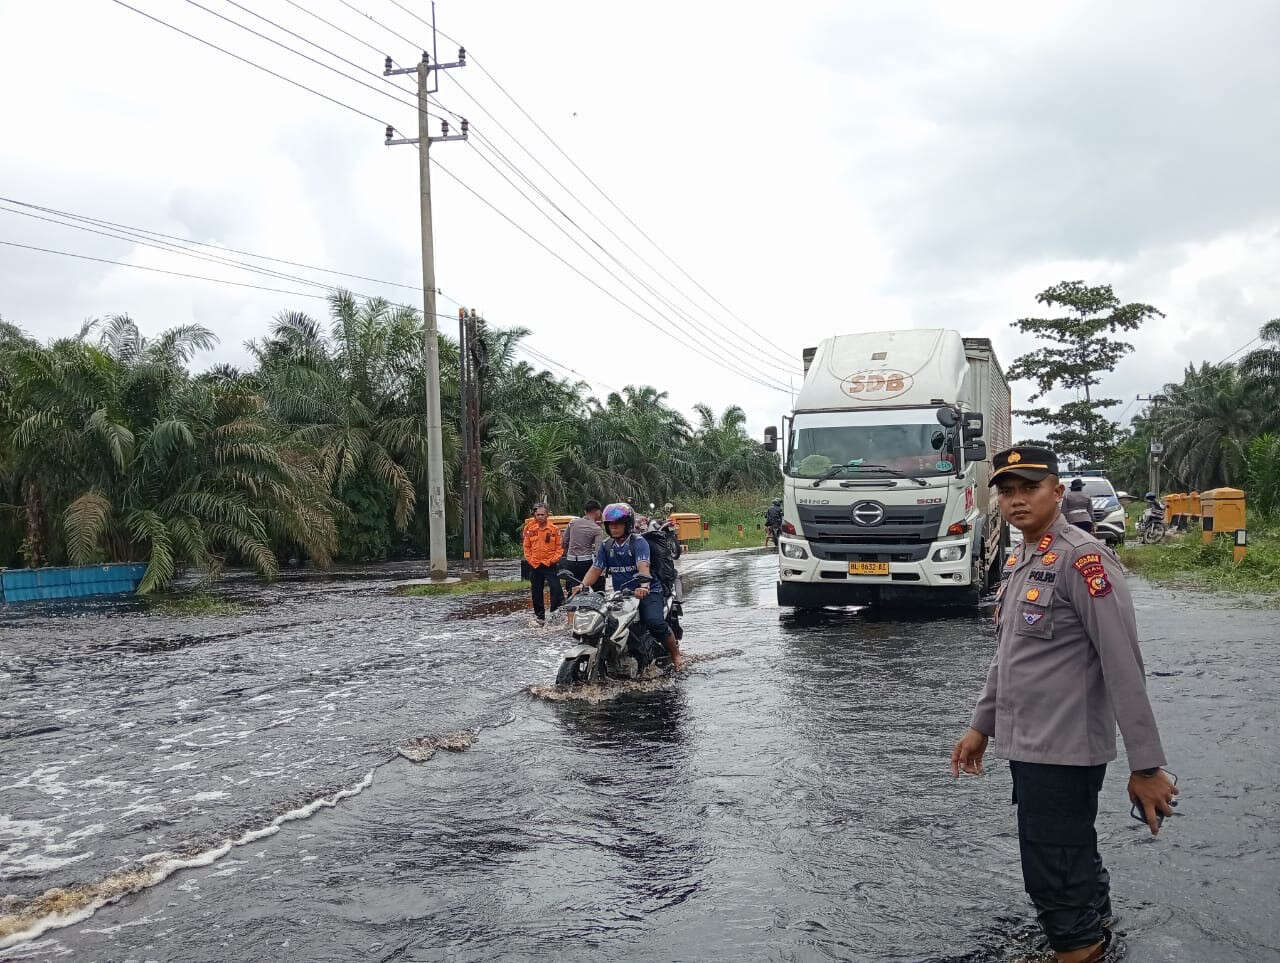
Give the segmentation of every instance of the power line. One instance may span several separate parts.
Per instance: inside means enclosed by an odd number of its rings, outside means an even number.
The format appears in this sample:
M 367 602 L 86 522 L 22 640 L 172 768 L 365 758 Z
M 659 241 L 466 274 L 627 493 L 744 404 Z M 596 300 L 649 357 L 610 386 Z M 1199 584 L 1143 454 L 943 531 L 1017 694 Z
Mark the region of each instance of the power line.
M 6 240 L 0 240 L 0 245 L 37 252 L 68 257 L 100 263 L 126 267 L 179 277 L 237 286 L 271 292 L 287 294 L 294 296 L 322 299 L 327 300 L 328 296 L 309 292 L 301 292 L 210 277 L 168 270 L 142 265 L 54 249 L 45 248 Z
M 732 367 L 723 360 L 705 352 L 698 346 L 685 341 L 677 335 L 672 334 L 567 260 L 468 185 L 442 164 L 433 159 L 431 163 L 540 247 L 619 305 L 645 322 L 654 326 L 664 333 L 721 367 L 761 386 L 788 393 L 789 389 L 775 385 Z
M 706 316 L 731 337 L 740 337 L 742 332 L 731 330 L 695 299 L 683 291 L 631 245 L 553 172 L 518 138 L 472 94 L 459 78 L 453 76 L 453 81 L 472 102 L 478 110 L 486 116 L 538 166 L 543 172 L 631 254 L 663 282 Z M 489 139 L 480 133 L 479 138 L 531 187 L 553 205 L 561 215 L 582 230 L 566 213 L 539 188 Z M 770 354 L 753 345 L 749 345 L 756 353 L 764 356 L 767 363 L 790 373 L 799 373 L 799 368 L 793 364 L 779 364 L 779 357 L 786 358 L 786 353 Z M 437 108 L 458 117 L 462 116 L 442 105 L 437 97 L 433 102 Z M 665 302 L 674 310 L 683 314 L 665 297 Z M 698 322 L 684 315 L 690 324 L 699 326 Z M 474 124 L 471 130 L 476 133 Z M 654 291 L 655 296 L 663 297 Z
M 365 11 L 359 9 L 346 0 L 337 0 L 340 4 L 357 14 L 366 18 L 385 31 L 405 43 L 412 48 L 419 51 L 421 47 L 409 38 L 387 26 Z
M 758 337 L 786 355 L 786 350 L 755 329 L 713 295 L 673 258 L 624 211 L 620 206 L 559 144 L 524 108 L 483 64 L 474 54 L 469 52 L 470 61 L 488 78 L 530 123 L 583 178 L 602 196 L 625 221 L 643 237 L 688 280 L 723 310 Z M 436 28 L 438 34 L 453 43 L 458 42 L 444 31 Z
M 1262 335 L 1258 335 L 1220 360 L 1217 364 L 1222 364 L 1239 354 L 1252 345 L 1260 340 Z
M 661 310 L 633 289 L 553 218 L 497 168 L 482 152 L 480 156 L 515 190 L 558 229 L 577 247 L 649 309 L 675 324 L 674 320 L 662 314 Z M 621 269 L 661 300 L 661 296 L 614 257 L 570 218 L 564 216 L 604 253 L 618 264 Z M 735 361 L 763 378 L 772 379 L 773 375 L 763 370 L 754 362 L 740 354 L 729 352 Z M 716 345 L 707 345 L 711 351 L 716 351 Z M 689 338 L 694 337 L 693 332 L 688 331 Z M 692 322 L 686 317 L 686 322 Z
M 685 322 L 694 328 L 705 331 L 704 326 L 652 285 L 633 271 L 586 230 L 514 163 L 481 131 L 472 125 L 471 132 L 476 141 L 498 157 L 508 168 L 569 223 L 580 232 L 606 256 Z M 742 342 L 738 348 L 756 355 L 754 359 L 743 359 L 749 364 L 757 366 L 762 363 L 768 367 L 780 370 L 786 374 L 799 373 L 799 369 L 780 363 L 777 355 L 748 342 Z M 575 200 L 647 267 L 692 304 L 697 305 L 693 299 L 685 295 L 614 232 L 575 196 Z M 702 309 L 714 323 L 732 338 L 740 338 L 742 334 L 727 327 L 708 312 Z M 707 331 L 709 337 L 718 338 L 723 336 Z M 447 109 L 435 101 L 437 108 Z M 473 149 L 479 151 L 479 147 L 472 143 Z M 559 184 L 554 175 L 549 175 Z
M 405 288 L 416 291 L 423 291 L 420 286 L 387 280 L 275 257 L 201 241 L 102 219 L 60 210 L 7 197 L 0 196 L 0 200 L 6 203 L 92 224 L 167 240 L 216 250 L 333 275 L 385 285 Z
M 384 126 L 391 126 L 384 120 L 319 91 L 302 83 L 282 75 L 201 37 L 129 4 L 123 0 L 110 1 L 152 21 L 207 46 L 269 75 L 315 95 L 323 99 Z
M 383 88 L 373 86 L 334 67 L 289 46 L 225 15 L 209 8 L 195 0 L 184 0 L 189 4 L 270 43 L 307 60 L 348 80 L 415 110 L 422 109 L 418 104 L 401 99 Z M 279 27 L 271 21 L 265 21 L 287 32 L 292 33 L 285 28 Z M 226 0 L 233 5 L 245 9 L 233 0 Z M 348 63 L 353 62 L 338 57 Z M 404 89 L 394 85 L 399 90 Z M 265 20 L 265 16 L 259 18 Z

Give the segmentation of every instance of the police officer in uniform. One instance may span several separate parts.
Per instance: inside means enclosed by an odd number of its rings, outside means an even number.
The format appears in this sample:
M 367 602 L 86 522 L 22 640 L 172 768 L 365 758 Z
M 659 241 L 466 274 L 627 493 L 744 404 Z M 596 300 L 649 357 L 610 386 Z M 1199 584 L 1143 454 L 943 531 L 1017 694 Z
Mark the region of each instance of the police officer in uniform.
M 1084 531 L 1092 534 L 1094 530 L 1092 507 L 1092 501 L 1084 492 L 1084 479 L 1076 478 L 1071 481 L 1069 490 L 1064 494 L 1061 504 L 1061 511 L 1067 521 Z
M 1119 561 L 1107 546 L 1067 522 L 1058 509 L 1064 492 L 1053 451 L 1035 446 L 1018 446 L 995 455 L 990 483 L 997 487 L 1001 516 L 1024 534 L 1024 543 L 1010 556 L 997 600 L 997 650 L 966 734 L 955 744 L 951 757 L 952 773 L 980 774 L 988 740 L 995 738 L 995 755 L 1010 759 L 1024 884 L 1059 962 L 1101 960 L 1110 937 L 1111 912 L 1109 878 L 1098 853 L 1094 821 L 1107 763 L 1116 757 L 1115 732 L 1118 723 L 1131 769 L 1127 792 L 1155 836 L 1178 791 L 1163 768 L 1165 758 L 1147 693 L 1133 605 Z

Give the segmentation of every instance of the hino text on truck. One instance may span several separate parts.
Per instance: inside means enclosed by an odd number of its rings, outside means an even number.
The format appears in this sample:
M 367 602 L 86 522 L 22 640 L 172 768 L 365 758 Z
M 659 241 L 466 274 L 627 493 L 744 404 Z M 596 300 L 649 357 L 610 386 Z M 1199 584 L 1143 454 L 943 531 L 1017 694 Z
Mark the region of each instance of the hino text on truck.
M 805 379 L 790 419 L 784 419 L 784 519 L 779 546 L 778 603 L 798 608 L 865 603 L 899 598 L 973 603 L 999 579 L 1009 535 L 989 487 L 988 441 L 994 452 L 1010 446 L 1010 392 L 988 339 L 966 338 L 952 330 L 920 329 L 835 336 L 804 352 Z M 765 445 L 776 449 L 776 429 L 768 429 Z

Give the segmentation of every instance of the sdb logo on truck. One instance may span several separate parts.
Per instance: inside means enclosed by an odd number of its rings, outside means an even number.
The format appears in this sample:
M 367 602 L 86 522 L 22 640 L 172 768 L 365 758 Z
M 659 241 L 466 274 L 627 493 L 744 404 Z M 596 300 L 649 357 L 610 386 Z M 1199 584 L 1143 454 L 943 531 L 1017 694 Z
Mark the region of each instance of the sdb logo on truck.
M 864 370 L 847 376 L 840 381 L 842 391 L 852 398 L 869 401 L 890 399 L 907 391 L 912 385 L 912 376 L 904 372 L 891 370 Z

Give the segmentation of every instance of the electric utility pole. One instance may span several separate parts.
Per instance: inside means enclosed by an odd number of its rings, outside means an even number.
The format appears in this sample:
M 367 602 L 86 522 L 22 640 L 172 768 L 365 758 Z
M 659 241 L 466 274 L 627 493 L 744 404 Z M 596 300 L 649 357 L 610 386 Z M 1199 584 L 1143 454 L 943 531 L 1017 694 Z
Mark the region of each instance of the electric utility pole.
M 1150 491 L 1154 492 L 1158 497 L 1160 493 L 1160 479 L 1161 465 L 1164 449 L 1162 441 L 1157 438 L 1152 438 L 1149 445 L 1148 462 Z M 1136 396 L 1134 400 L 1150 402 L 1153 414 L 1158 410 L 1160 403 L 1168 403 L 1168 397 L 1160 394 L 1145 396 Z
M 434 262 L 429 149 L 432 143 L 467 139 L 468 121 L 462 119 L 460 134 L 450 135 L 448 121 L 441 121 L 442 135 L 432 138 L 429 131 L 428 96 L 438 90 L 430 83 L 436 71 L 465 66 L 465 48 L 460 48 L 457 62 L 441 64 L 424 51 L 421 62 L 413 68 L 393 68 L 391 57 L 386 58 L 384 76 L 416 73 L 418 85 L 418 138 L 396 138 L 394 127 L 387 126 L 385 143 L 389 146 L 414 144 L 419 146 L 421 242 L 424 301 L 424 351 L 426 366 L 430 571 L 432 580 L 444 580 L 447 575 L 447 560 L 445 540 L 445 506 L 435 273 Z

